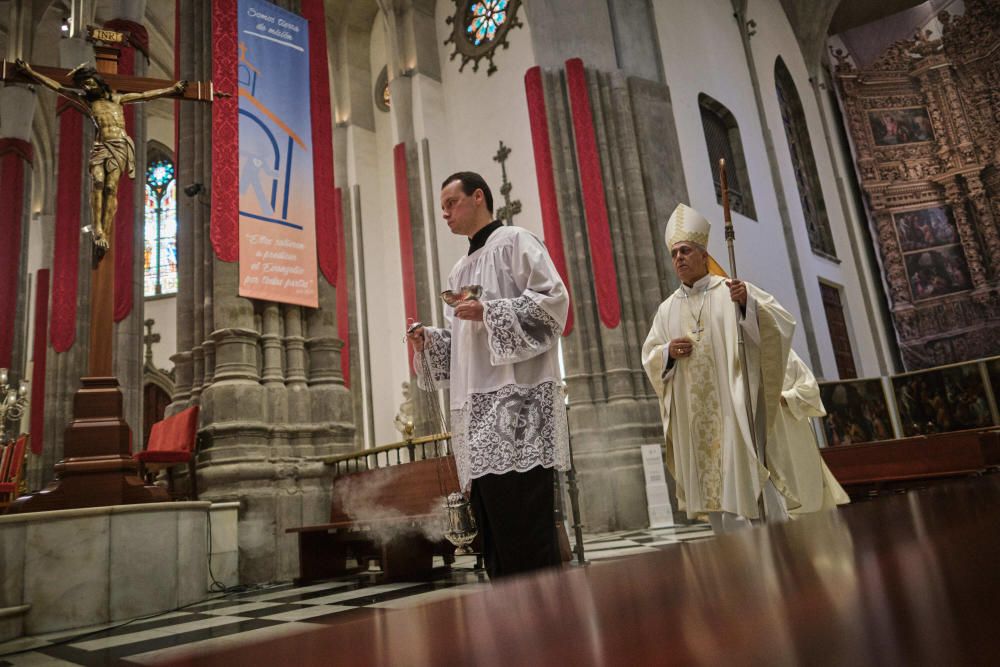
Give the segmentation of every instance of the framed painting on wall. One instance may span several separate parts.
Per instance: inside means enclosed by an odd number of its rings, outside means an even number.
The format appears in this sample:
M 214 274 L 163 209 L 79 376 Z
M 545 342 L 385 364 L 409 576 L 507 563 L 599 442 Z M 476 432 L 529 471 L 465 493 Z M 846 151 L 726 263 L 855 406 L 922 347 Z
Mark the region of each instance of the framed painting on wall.
M 949 208 L 945 206 L 936 206 L 931 208 L 893 213 L 893 219 L 901 249 L 904 253 L 959 243 L 959 236 Z
M 935 138 L 932 127 L 926 108 L 922 107 L 912 107 L 897 109 L 877 109 L 868 111 L 868 118 L 873 140 L 876 146 L 890 146 L 931 141 Z
M 952 245 L 905 254 L 904 258 L 910 290 L 914 301 L 942 296 L 971 289 L 971 281 L 961 245 Z
M 978 362 L 938 368 L 895 376 L 891 380 L 904 436 L 922 435 L 993 426 L 993 414 Z
M 863 379 L 820 383 L 821 398 L 828 414 L 821 419 L 824 435 L 828 446 L 855 444 L 890 439 L 894 437 L 889 405 L 884 386 L 880 378 Z

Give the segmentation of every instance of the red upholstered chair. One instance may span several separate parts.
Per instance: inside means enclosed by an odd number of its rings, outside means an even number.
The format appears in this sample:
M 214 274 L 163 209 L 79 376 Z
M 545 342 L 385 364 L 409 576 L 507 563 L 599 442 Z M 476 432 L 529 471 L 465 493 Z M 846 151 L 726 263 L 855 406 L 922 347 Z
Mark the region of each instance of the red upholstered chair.
M 198 406 L 193 406 L 154 424 L 151 431 L 147 449 L 134 455 L 140 466 L 140 475 L 151 484 L 153 472 L 166 469 L 168 480 L 168 487 L 171 497 L 176 497 L 174 489 L 173 467 L 180 465 L 187 465 L 191 489 L 191 500 L 197 500 L 197 482 L 195 462 L 196 449 L 195 445 L 198 421 Z
M 27 449 L 28 435 L 24 433 L 15 442 L 4 447 L 3 455 L 0 459 L 0 510 L 4 510 L 18 495 L 18 490 L 23 474 L 23 463 Z
M 13 443 L 5 444 L 0 442 L 0 480 L 6 479 L 7 470 L 13 453 Z

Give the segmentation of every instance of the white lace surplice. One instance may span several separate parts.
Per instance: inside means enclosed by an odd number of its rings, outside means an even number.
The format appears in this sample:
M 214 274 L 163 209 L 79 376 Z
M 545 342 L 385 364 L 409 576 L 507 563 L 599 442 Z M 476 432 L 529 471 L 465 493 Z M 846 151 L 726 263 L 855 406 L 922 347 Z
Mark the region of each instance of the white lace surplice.
M 568 432 L 563 391 L 558 369 L 557 344 L 566 320 L 569 304 L 568 294 L 542 243 L 530 231 L 505 225 L 492 233 L 483 247 L 457 262 L 449 277 L 449 289 L 456 290 L 467 285 L 483 286 L 484 322 L 453 319 L 453 309 L 445 306 L 445 317 L 451 328 L 426 327 L 429 341 L 421 360 L 414 360 L 420 387 L 450 388 L 453 446 L 461 486 L 467 489 L 472 479 L 485 475 L 528 470 L 538 465 L 564 470 L 569 468 Z

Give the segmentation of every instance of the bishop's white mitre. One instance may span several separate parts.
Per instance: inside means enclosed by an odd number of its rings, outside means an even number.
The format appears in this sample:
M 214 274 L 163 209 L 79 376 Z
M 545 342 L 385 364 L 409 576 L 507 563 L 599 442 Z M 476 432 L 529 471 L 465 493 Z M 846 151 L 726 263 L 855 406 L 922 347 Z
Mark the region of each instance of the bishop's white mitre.
M 680 202 L 670 217 L 666 227 L 665 239 L 668 250 L 672 248 L 674 244 L 681 242 L 688 242 L 696 244 L 707 249 L 711 223 L 694 209 Z

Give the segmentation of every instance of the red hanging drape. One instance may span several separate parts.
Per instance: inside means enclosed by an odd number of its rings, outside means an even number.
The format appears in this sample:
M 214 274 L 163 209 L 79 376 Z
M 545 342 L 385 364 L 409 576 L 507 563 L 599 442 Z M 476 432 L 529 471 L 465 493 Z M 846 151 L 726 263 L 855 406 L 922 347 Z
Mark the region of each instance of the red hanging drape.
M 238 59 L 237 26 L 237 0 L 212 0 L 212 18 L 213 82 L 216 90 L 231 93 L 230 97 L 215 97 L 212 104 L 212 205 L 210 238 L 216 256 L 223 261 L 234 262 L 239 259 L 238 216 L 239 159 L 238 102 L 237 65 Z
M 48 322 L 49 290 L 49 269 L 42 269 L 37 272 L 36 285 L 36 297 L 33 344 L 33 362 L 31 386 L 31 405 L 30 432 L 32 436 L 30 440 L 32 453 L 38 455 L 42 453 L 44 438 L 44 417 L 47 353 L 46 338 Z
M 59 123 L 58 161 L 59 185 L 56 197 L 56 210 L 51 304 L 52 312 L 50 335 L 51 343 L 57 352 L 65 352 L 74 345 L 77 320 L 78 280 L 81 227 L 80 223 L 83 169 L 83 115 L 65 101 L 56 106 Z
M 135 193 L 137 185 L 142 189 L 144 174 L 138 173 L 135 178 L 141 180 L 139 185 L 126 174 L 122 174 L 118 186 L 118 207 L 114 223 L 114 305 L 113 318 L 115 322 L 119 322 L 129 315 L 134 305 L 133 292 L 133 266 L 135 247 Z M 117 73 L 130 76 L 135 75 L 135 62 L 136 46 L 148 53 L 148 33 L 141 24 L 122 19 L 114 19 L 105 23 L 105 28 L 129 33 L 129 41 L 120 49 Z M 135 110 L 133 106 L 126 106 L 124 112 L 127 135 L 134 138 Z M 137 146 L 136 151 L 145 151 L 144 147 Z
M 32 148 L 30 143 L 14 138 L 2 138 L 0 144 L 0 228 L 2 239 L 0 243 L 0 310 L 5 319 L 0 326 L 0 367 L 10 368 L 13 360 L 14 328 L 19 283 L 25 188 L 25 163 L 30 164 L 32 159 Z
M 615 328 L 620 322 L 621 313 L 616 270 L 608 219 L 604 185 L 586 76 L 582 59 L 574 58 L 565 63 L 577 156 L 588 236 L 589 247 L 594 277 L 599 317 L 606 327 Z
M 407 322 L 418 319 L 417 308 L 413 252 L 412 228 L 409 201 L 409 188 L 406 155 L 406 147 L 403 142 L 395 146 L 393 150 L 397 215 L 399 235 L 404 309 Z M 411 366 L 413 359 L 412 349 L 408 346 Z
M 303 17 L 309 21 L 311 117 L 317 250 L 319 269 L 330 284 L 340 288 L 338 265 L 339 257 L 338 244 L 342 241 L 331 215 L 340 215 L 340 207 L 335 204 L 334 162 L 325 14 L 323 0 L 303 0 L 301 8 Z
M 569 276 L 566 263 L 564 245 L 554 177 L 547 113 L 540 67 L 536 66 L 529 69 L 524 77 L 537 179 L 545 244 L 554 264 L 568 291 L 570 287 Z M 573 327 L 573 309 L 571 300 L 563 335 L 569 335 Z
M 336 311 L 338 335 L 343 344 L 341 355 L 342 372 L 346 386 L 350 387 L 350 352 L 349 329 L 349 301 L 346 254 L 346 238 L 344 224 L 342 193 L 341 188 L 336 188 L 334 194 L 335 228 L 336 240 L 338 251 L 336 293 Z

